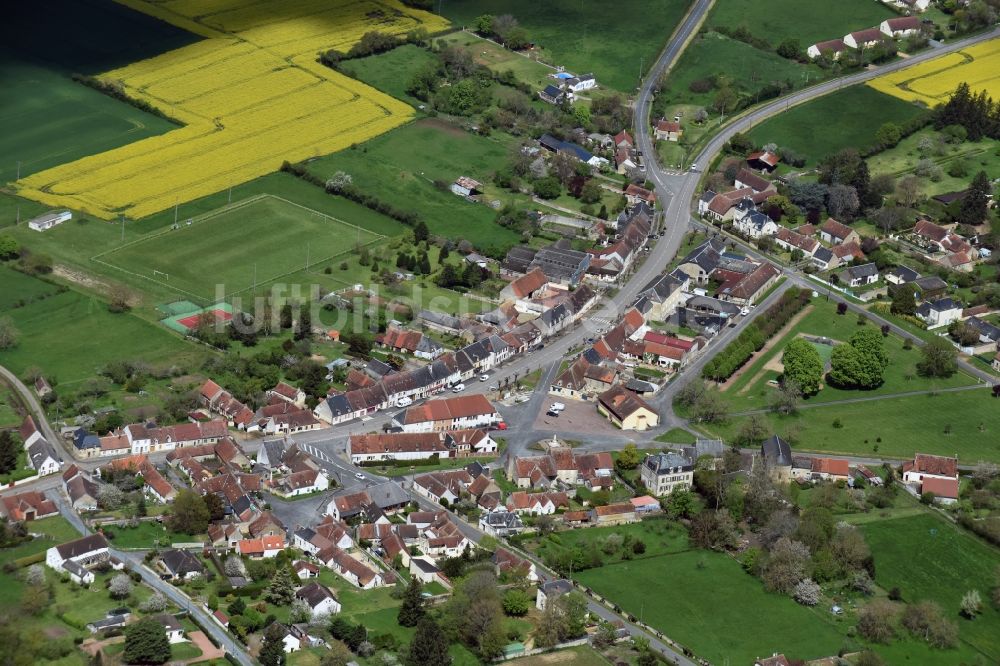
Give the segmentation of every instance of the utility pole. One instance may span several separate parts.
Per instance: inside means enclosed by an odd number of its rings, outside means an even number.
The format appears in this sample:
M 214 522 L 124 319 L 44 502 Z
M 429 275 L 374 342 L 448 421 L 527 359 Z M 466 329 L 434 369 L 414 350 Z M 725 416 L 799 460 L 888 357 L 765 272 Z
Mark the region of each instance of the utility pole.
M 16 180 L 20 180 L 20 172 L 21 162 L 19 159 L 17 162 L 17 173 Z
M 308 270 L 309 264 L 310 246 L 310 242 L 307 242 L 307 251 L 306 258 L 305 269 Z
M 176 227 L 178 223 L 178 210 L 179 204 L 175 199 L 175 213 L 174 226 Z
M 125 223 L 125 219 L 124 214 L 121 214 L 121 220 L 122 224 L 121 233 L 121 242 L 124 243 Z
M 227 203 L 231 204 L 232 196 L 232 188 L 231 185 L 228 189 L 228 201 Z

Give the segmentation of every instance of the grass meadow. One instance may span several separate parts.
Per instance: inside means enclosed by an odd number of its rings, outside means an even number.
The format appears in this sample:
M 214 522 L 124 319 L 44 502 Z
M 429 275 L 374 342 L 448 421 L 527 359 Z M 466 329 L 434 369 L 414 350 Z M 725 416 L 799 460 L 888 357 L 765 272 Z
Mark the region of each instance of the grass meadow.
M 978 589 L 985 600 L 995 581 L 1000 552 L 961 530 L 947 520 L 928 512 L 917 515 L 864 523 L 861 527 L 870 546 L 876 562 L 876 581 L 883 589 L 900 588 L 904 602 L 912 602 L 929 599 L 940 604 L 946 617 L 959 623 L 960 649 L 948 652 L 930 651 L 920 646 L 910 647 L 916 652 L 929 652 L 928 657 L 942 660 L 933 663 L 956 663 L 968 653 L 987 663 L 1000 663 L 1000 610 L 985 602 L 983 613 L 974 621 L 958 617 L 961 597 L 969 590 Z M 889 647 L 889 651 L 906 653 L 908 641 Z M 888 663 L 903 663 L 901 654 Z M 922 660 L 914 663 L 932 663 Z M 978 663 L 970 659 L 967 663 Z
M 717 94 L 715 89 L 702 93 L 691 91 L 689 87 L 693 81 L 721 76 L 731 82 L 732 89 L 739 94 L 752 99 L 757 92 L 769 84 L 787 81 L 800 88 L 808 76 L 813 81 L 822 76 L 822 70 L 814 65 L 805 65 L 780 57 L 776 53 L 757 49 L 745 43 L 731 39 L 715 32 L 707 32 L 693 39 L 668 77 L 662 95 L 671 104 L 690 104 L 709 107 Z
M 981 389 L 943 393 L 944 389 L 976 385 L 974 378 L 960 372 L 947 379 L 924 379 L 917 374 L 916 365 L 921 356 L 917 349 L 905 350 L 901 339 L 891 335 L 885 338 L 885 348 L 890 360 L 883 385 L 870 391 L 845 390 L 825 385 L 818 394 L 802 402 L 799 411 L 793 415 L 761 414 L 773 431 L 790 439 L 796 449 L 834 453 L 910 458 L 915 451 L 958 456 L 966 460 L 1000 460 L 1000 408 L 984 384 Z M 722 394 L 732 413 L 766 409 L 774 389 L 767 383 L 780 375 L 766 367 L 770 362 L 779 360 L 786 344 L 799 334 L 825 336 L 837 341 L 847 341 L 858 327 L 856 315 L 836 315 L 834 304 L 815 299 L 811 310 L 768 351 L 751 360 L 744 371 Z M 747 417 L 733 415 L 725 422 L 698 426 L 707 433 L 732 441 Z M 926 392 L 918 395 L 898 395 L 916 391 Z
M 863 85 L 857 85 L 818 98 L 783 112 L 755 127 L 749 134 L 756 144 L 776 143 L 780 147 L 790 148 L 807 157 L 807 166 L 813 166 L 826 156 L 845 148 L 865 148 L 874 144 L 875 134 L 883 122 L 901 124 L 923 112 L 919 106 L 882 93 Z M 873 167 L 873 173 L 879 172 Z
M 539 2 L 532 0 L 467 0 L 462 2 L 443 2 L 442 13 L 457 27 L 468 26 L 481 14 L 512 14 L 527 31 L 528 37 L 542 52 L 542 58 L 554 65 L 561 65 L 576 73 L 595 73 L 599 85 L 628 93 L 638 85 L 641 66 L 648 69 L 689 7 L 687 0 L 622 0 L 614 4 L 613 10 L 603 3 L 554 0 Z
M 742 373 L 723 393 L 734 412 L 765 408 L 775 390 L 767 382 L 780 376 L 777 371 L 767 370 L 766 366 L 773 361 L 779 361 L 786 345 L 798 336 L 827 337 L 836 342 L 847 342 L 860 328 L 856 314 L 837 315 L 835 303 L 814 299 L 806 315 L 787 331 L 768 351 L 753 358 Z M 916 366 L 921 357 L 918 348 L 906 350 L 901 338 L 891 335 L 883 339 L 889 362 L 882 385 L 870 391 L 849 390 L 826 385 L 814 396 L 810 397 L 804 404 L 825 403 L 915 391 L 974 385 L 977 381 L 962 372 L 945 379 L 927 379 L 917 375 Z
M 471 203 L 445 189 L 437 189 L 435 180 L 450 184 L 461 175 L 470 176 L 482 182 L 490 181 L 492 173 L 505 163 L 514 143 L 509 138 L 481 137 L 432 119 L 427 119 L 406 125 L 353 148 L 310 161 L 307 166 L 310 172 L 325 180 L 339 170 L 350 174 L 355 185 L 363 191 L 373 193 L 392 205 L 417 212 L 433 233 L 455 239 L 466 238 L 481 250 L 489 247 L 507 248 L 519 241 L 518 234 L 494 223 L 496 211 L 485 205 Z
M 607 535 L 625 530 L 647 543 L 647 553 L 627 561 L 618 561 L 574 574 L 580 583 L 617 604 L 626 612 L 655 627 L 712 663 L 750 663 L 760 655 L 782 652 L 792 658 L 816 658 L 836 653 L 844 643 L 847 625 L 839 625 L 822 610 L 804 608 L 789 598 L 765 592 L 760 581 L 744 572 L 736 560 L 725 554 L 689 548 L 683 528 L 657 520 L 649 520 L 620 528 L 589 528 L 558 534 L 559 538 L 595 548 Z M 657 532 L 657 525 L 667 526 L 666 532 Z
M 345 74 L 357 79 L 410 104 L 416 106 L 423 102 L 406 93 L 406 89 L 413 76 L 428 66 L 437 63 L 437 57 L 426 49 L 411 44 L 407 44 L 385 53 L 350 60 L 342 64 L 340 71 Z
M 926 129 L 905 138 L 896 146 L 869 158 L 868 163 L 872 174 L 887 173 L 897 176 L 912 173 L 918 162 L 926 157 L 942 168 L 943 173 L 939 180 L 921 179 L 921 192 L 926 196 L 964 190 L 977 171 L 984 170 L 988 175 L 1000 173 L 1000 141 L 984 138 L 977 142 L 964 142 L 957 144 L 933 144 L 940 147 L 926 154 L 919 149 L 919 143 L 927 138 L 936 139 L 940 134 L 930 129 Z M 949 174 L 955 163 L 964 164 L 967 175 L 956 177 Z
M 140 360 L 159 366 L 196 364 L 206 352 L 170 333 L 166 329 L 131 314 L 111 314 L 103 301 L 70 289 L 46 299 L 6 312 L 21 334 L 16 348 L 0 351 L 0 363 L 19 375 L 32 366 L 40 367 L 46 376 L 58 378 L 60 384 L 66 385 L 93 377 L 109 362 L 115 360 Z M 0 289 L 0 295 L 6 291 L 5 283 Z
M 832 3 L 816 0 L 804 2 L 798 0 L 718 0 L 705 23 L 710 29 L 718 26 L 733 29 L 744 26 L 756 37 L 766 39 L 774 48 L 785 39 L 798 39 L 804 49 L 814 42 L 839 38 L 850 32 L 877 26 L 883 20 L 897 15 L 882 3 L 863 0 L 848 0 L 844 2 Z

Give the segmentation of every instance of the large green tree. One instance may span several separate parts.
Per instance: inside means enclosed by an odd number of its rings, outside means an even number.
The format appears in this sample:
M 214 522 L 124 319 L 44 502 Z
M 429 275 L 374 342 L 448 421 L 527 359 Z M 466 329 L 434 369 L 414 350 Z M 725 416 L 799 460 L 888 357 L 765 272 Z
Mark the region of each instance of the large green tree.
M 145 618 L 128 626 L 125 631 L 124 661 L 133 664 L 163 664 L 171 658 L 171 649 L 166 634 L 162 625 L 152 618 Z
M 893 314 L 914 315 L 917 307 L 915 299 L 913 287 L 904 283 L 895 288 L 892 293 L 891 311 Z
M 447 637 L 435 621 L 428 616 L 424 616 L 417 625 L 416 631 L 404 655 L 403 661 L 406 666 L 449 666 L 451 662 L 451 657 L 448 651 L 449 645 Z
M 921 348 L 921 360 L 917 363 L 918 372 L 922 375 L 928 377 L 948 377 L 954 374 L 957 370 L 956 360 L 957 352 L 954 346 L 945 338 L 935 337 Z
M 812 394 L 819 390 L 819 385 L 822 379 L 824 368 L 823 361 L 814 345 L 802 338 L 796 338 L 786 345 L 782 358 L 784 369 L 784 380 L 796 382 L 804 395 Z
M 19 448 L 20 448 L 9 431 L 0 431 L 0 474 L 5 474 L 14 470 L 17 465 L 17 457 Z
M 848 344 L 842 344 L 835 347 L 831 356 L 831 365 L 830 378 L 833 383 L 846 388 L 873 389 L 882 383 L 885 370 L 888 364 L 888 357 L 884 349 L 884 339 L 879 331 L 870 327 L 865 327 L 854 334 Z
M 267 601 L 275 605 L 284 606 L 290 604 L 294 598 L 295 590 L 295 585 L 291 573 L 287 566 L 281 565 L 280 564 L 272 579 L 266 594 Z
M 400 625 L 406 627 L 415 627 L 425 615 L 424 601 L 422 595 L 423 587 L 420 581 L 413 575 L 404 593 L 403 599 L 397 616 L 397 620 Z
M 283 640 L 287 630 L 279 622 L 274 622 L 266 630 L 258 659 L 263 666 L 282 666 L 286 662 L 286 657 Z
M 990 181 L 985 172 L 980 170 L 976 175 L 961 202 L 955 220 L 961 224 L 978 225 L 986 218 L 988 198 L 991 193 Z
M 210 516 L 210 511 L 203 498 L 194 491 L 187 489 L 183 489 L 178 492 L 173 505 L 173 514 L 169 524 L 174 531 L 194 535 L 203 534 L 207 529 Z

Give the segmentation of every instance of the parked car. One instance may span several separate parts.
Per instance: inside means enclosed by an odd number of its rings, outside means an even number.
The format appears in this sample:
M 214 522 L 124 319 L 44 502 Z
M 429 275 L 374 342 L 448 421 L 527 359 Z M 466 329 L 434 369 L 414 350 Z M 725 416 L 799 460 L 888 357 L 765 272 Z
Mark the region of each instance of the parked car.
M 559 415 L 559 411 L 553 410 L 551 409 L 546 412 L 547 417 L 548 416 L 558 418 Z
M 400 408 L 410 406 L 414 401 L 409 397 L 401 397 L 396 402 L 396 406 Z
M 479 376 L 479 380 L 482 382 L 488 381 L 490 377 L 490 375 L 486 373 L 484 373 Z
M 452 388 L 453 393 L 458 393 L 464 390 L 466 387 L 464 383 L 459 383 Z

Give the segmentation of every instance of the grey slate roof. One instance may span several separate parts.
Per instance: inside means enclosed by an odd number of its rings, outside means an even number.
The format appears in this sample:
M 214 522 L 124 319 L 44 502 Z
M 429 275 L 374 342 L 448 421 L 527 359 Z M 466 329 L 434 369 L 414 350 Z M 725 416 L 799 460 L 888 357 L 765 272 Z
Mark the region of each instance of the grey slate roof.
M 904 283 L 913 282 L 920 278 L 920 274 L 911 268 L 901 265 L 890 271 L 889 275 L 894 276 Z
M 660 453 L 658 454 L 648 455 L 643 462 L 643 465 L 655 474 L 661 474 L 693 470 L 693 464 L 690 460 L 676 453 Z
M 767 464 L 782 466 L 790 466 L 792 463 L 792 458 L 790 445 L 784 440 L 777 435 L 773 435 L 763 443 L 761 449 L 763 458 Z

